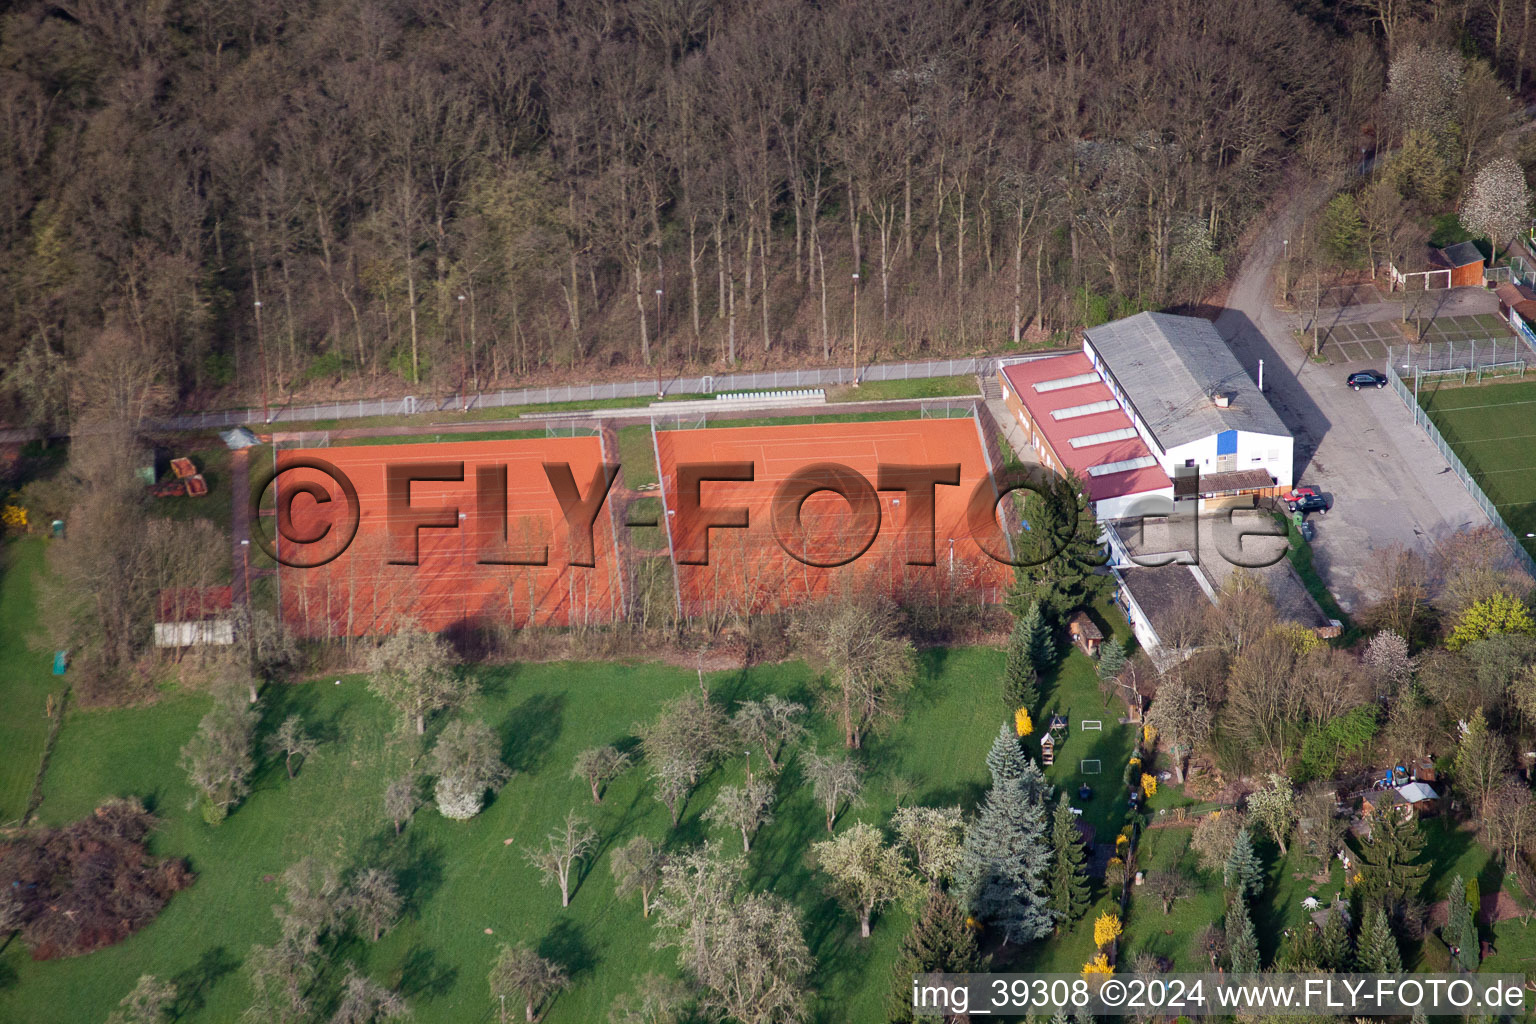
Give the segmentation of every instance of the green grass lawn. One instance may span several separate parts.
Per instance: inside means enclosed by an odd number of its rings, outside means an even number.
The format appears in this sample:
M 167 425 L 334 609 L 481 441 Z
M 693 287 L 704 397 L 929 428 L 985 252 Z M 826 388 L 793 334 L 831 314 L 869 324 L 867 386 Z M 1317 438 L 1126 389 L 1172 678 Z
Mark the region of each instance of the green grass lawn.
M 250 945 L 276 937 L 274 876 L 306 854 L 341 864 L 387 863 L 399 873 L 410 901 L 407 919 L 378 945 L 344 950 L 377 979 L 404 988 L 421 1022 L 492 1019 L 485 974 L 500 942 L 527 942 L 570 965 L 574 987 L 553 1006 L 550 1022 L 602 1021 L 610 1004 L 648 970 L 674 971 L 675 955 L 650 948 L 654 936 L 634 900 L 615 899 L 606 853 L 635 833 L 690 844 L 711 832 L 700 817 L 717 787 L 742 777 L 742 758 L 719 770 L 695 793 L 676 832 L 639 771 L 614 783 L 601 807 L 592 807 L 583 783 L 568 777 L 572 758 L 584 746 L 624 740 L 661 702 L 696 685 L 694 672 L 651 664 L 554 663 L 484 670 L 485 691 L 468 712 L 499 729 L 516 776 L 479 817 L 467 823 L 451 823 L 427 807 L 395 842 L 380 810 L 383 785 L 405 762 L 390 714 L 355 678 L 291 686 L 269 695 L 268 724 L 297 709 L 325 739 L 320 751 L 291 783 L 277 764 L 263 768 L 251 797 L 220 828 L 210 828 L 185 807 L 190 792 L 175 762 L 208 702 L 198 694 L 177 693 L 146 709 L 71 713 L 47 780 L 41 819 L 58 823 L 85 814 L 110 795 L 139 795 L 165 820 L 155 851 L 187 858 L 199 877 L 146 929 L 115 947 L 70 960 L 34 964 L 14 941 L 0 963 L 11 984 L 0 985 L 0 1019 L 42 1023 L 101 1019 L 144 971 L 172 978 L 197 994 L 183 1021 L 229 1021 L 242 1010 L 248 989 L 238 968 Z M 984 790 L 984 755 L 1002 718 L 1000 652 L 976 648 L 925 651 L 907 719 L 862 751 L 871 778 L 866 803 L 843 819 L 884 822 L 895 806 L 883 783 L 897 776 L 910 781 L 912 802 L 972 804 Z M 868 942 L 858 939 L 855 921 L 826 899 L 804 860 L 808 845 L 825 834 L 819 809 L 791 766 L 772 822 L 757 839 L 747 872 L 753 885 L 778 891 L 804 909 L 806 938 L 818 961 L 819 1021 L 877 1020 L 890 988 L 890 965 L 908 920 L 904 910 L 884 914 Z M 527 865 L 522 855 L 573 807 L 582 809 L 602 836 L 600 853 L 587 868 L 568 911 Z M 709 682 L 716 698 L 729 702 L 773 690 L 806 700 L 807 670 L 794 663 L 715 675 Z M 837 744 L 836 728 L 821 722 L 817 736 L 824 750 Z
M 3 696 L 5 709 L 0 719 L 0 823 L 15 821 L 24 814 L 51 722 L 46 713 L 48 694 L 63 694 L 65 679 L 51 675 L 52 652 L 40 646 L 37 577 L 43 572 L 47 541 L 40 537 L 21 537 L 0 543 L 0 664 L 4 669 Z
M 1165 916 L 1161 903 L 1144 887 L 1132 887 L 1120 949 L 1121 961 L 1128 964 L 1140 953 L 1148 953 L 1171 960 L 1177 970 L 1209 970 L 1208 960 L 1192 951 L 1195 936 L 1206 926 L 1220 919 L 1223 912 L 1221 880 L 1218 873 L 1206 873 L 1199 870 L 1197 854 L 1189 846 L 1193 830 L 1192 826 L 1168 826 L 1145 830 L 1139 846 L 1137 868 L 1147 873 L 1174 870 L 1181 870 L 1194 881 L 1190 896 L 1175 903 Z
M 1039 756 L 1039 733 L 1047 727 L 1051 714 L 1062 714 L 1068 719 L 1068 728 L 1057 736 L 1054 764 L 1045 768 L 1046 777 L 1084 811 L 1083 820 L 1094 827 L 1096 841 L 1112 843 L 1127 819 L 1128 806 L 1121 776 L 1135 744 L 1135 728 L 1118 722 L 1125 713 L 1123 702 L 1112 700 L 1106 708 L 1092 661 L 1074 649 L 1052 674 L 1045 676 L 1042 687 L 1042 712 L 1034 741 L 1027 745 L 1032 755 Z M 1084 783 L 1093 788 L 1094 796 L 1086 802 L 1078 801 L 1078 789 Z M 1083 772 L 1082 761 L 1100 761 L 1098 775 Z M 1083 722 L 1100 722 L 1100 729 L 1084 729 Z M 1121 621 L 1122 631 L 1130 632 Z
M 658 400 L 652 394 L 633 397 L 602 400 L 581 400 L 533 405 L 493 407 L 479 406 L 463 411 L 455 407 L 439 411 L 425 411 L 410 415 L 403 414 L 352 419 L 320 419 L 308 421 L 282 421 L 271 425 L 272 429 L 285 431 L 310 430 L 333 430 L 366 427 L 397 426 L 428 426 L 438 424 L 508 420 L 524 417 L 534 418 L 554 412 L 572 412 L 646 407 Z M 689 393 L 667 394 L 662 400 L 666 402 L 711 399 L 712 395 Z
M 708 422 L 709 429 L 843 422 L 867 422 L 917 419 L 920 415 L 915 410 L 884 409 L 856 412 L 832 412 L 785 416 L 765 416 L 742 418 L 722 418 Z M 969 418 L 971 410 L 968 405 L 964 408 L 930 411 L 929 418 Z M 658 420 L 657 430 L 670 428 Z
M 361 446 L 378 446 L 465 441 L 488 441 L 544 438 L 548 433 L 543 429 L 523 429 L 519 430 L 485 431 L 470 434 L 456 433 L 425 433 L 408 435 L 347 438 L 337 438 L 332 443 L 332 447 Z
M 619 464 L 622 468 L 624 485 L 632 489 L 637 489 L 645 485 L 657 483 L 657 465 L 650 425 L 646 424 L 625 426 L 618 429 Z
M 1286 555 L 1306 589 L 1326 615 L 1339 621 L 1344 626 L 1344 630 L 1334 643 L 1339 646 L 1350 646 L 1359 638 L 1359 632 L 1322 579 L 1315 566 L 1311 545 L 1302 536 L 1293 518 L 1277 513 L 1275 518 L 1285 526 L 1290 547 Z
M 863 381 L 858 388 L 849 387 L 827 387 L 827 399 L 829 403 L 883 400 L 918 399 L 959 396 L 979 396 L 979 388 L 975 374 L 945 377 Z

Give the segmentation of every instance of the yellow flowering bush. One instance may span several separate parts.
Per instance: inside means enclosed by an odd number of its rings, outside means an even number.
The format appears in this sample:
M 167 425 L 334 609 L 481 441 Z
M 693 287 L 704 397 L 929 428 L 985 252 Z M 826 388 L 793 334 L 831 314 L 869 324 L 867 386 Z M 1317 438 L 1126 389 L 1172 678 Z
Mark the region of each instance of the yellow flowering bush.
M 1157 789 L 1157 778 L 1151 774 L 1143 773 L 1140 778 L 1140 782 L 1142 790 L 1145 796 L 1149 798 L 1156 795 Z
M 12 504 L 8 504 L 0 508 L 0 524 L 9 529 L 21 531 L 25 530 L 28 524 L 27 512 L 23 507 Z
M 1033 723 L 1027 707 L 1020 707 L 1015 711 L 1014 722 L 1017 735 L 1021 738 L 1031 735 L 1033 731 Z
M 1097 946 L 1101 948 L 1108 945 L 1123 934 L 1123 927 L 1118 915 L 1105 910 L 1095 921 L 1094 928 L 1094 937 Z
M 1155 743 L 1158 734 L 1156 728 L 1150 724 L 1144 724 L 1142 731 L 1144 743 L 1150 746 Z
M 1081 973 L 1085 978 L 1096 975 L 1106 977 L 1114 974 L 1114 967 L 1108 963 L 1107 954 L 1099 953 L 1096 957 L 1086 963 L 1083 967 Z

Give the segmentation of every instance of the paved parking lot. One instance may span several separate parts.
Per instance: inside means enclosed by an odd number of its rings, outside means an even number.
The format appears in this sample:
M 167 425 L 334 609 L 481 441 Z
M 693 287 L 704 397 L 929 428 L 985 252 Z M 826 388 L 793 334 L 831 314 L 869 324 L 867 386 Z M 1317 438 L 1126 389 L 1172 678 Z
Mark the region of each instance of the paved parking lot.
M 1401 346 L 1408 342 L 1408 336 L 1404 334 L 1400 321 L 1395 319 L 1387 321 L 1339 324 L 1326 331 L 1320 347 L 1321 355 L 1331 363 L 1381 362 L 1385 358 L 1388 345 Z

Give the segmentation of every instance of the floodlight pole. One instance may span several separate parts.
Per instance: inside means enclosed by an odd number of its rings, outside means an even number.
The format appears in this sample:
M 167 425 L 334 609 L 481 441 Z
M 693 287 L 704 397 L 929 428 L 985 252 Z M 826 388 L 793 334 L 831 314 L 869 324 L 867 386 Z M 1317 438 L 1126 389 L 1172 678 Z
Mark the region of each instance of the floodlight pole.
M 461 385 L 462 411 L 467 412 L 469 404 L 469 372 L 464 337 L 464 309 L 465 295 L 459 293 L 457 297 L 459 305 L 458 325 L 460 338 L 461 362 Z

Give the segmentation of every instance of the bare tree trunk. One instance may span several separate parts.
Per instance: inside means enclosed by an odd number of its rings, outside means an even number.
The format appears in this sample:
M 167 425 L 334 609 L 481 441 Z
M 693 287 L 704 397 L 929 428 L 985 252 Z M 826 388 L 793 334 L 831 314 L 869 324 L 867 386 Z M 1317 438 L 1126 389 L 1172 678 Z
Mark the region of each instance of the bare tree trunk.
M 1035 277 L 1036 299 L 1035 321 L 1042 331 L 1045 329 L 1043 314 L 1043 292 L 1042 269 L 1044 239 L 1042 235 L 1037 241 L 1037 248 L 1035 264 Z
M 643 294 L 640 259 L 638 253 L 632 263 L 632 274 L 635 300 L 639 314 L 639 329 L 642 361 L 645 365 L 650 366 L 650 344 L 646 311 L 646 305 Z
M 728 341 L 727 361 L 729 365 L 735 365 L 736 359 L 736 319 L 734 277 L 731 254 L 727 251 L 725 258 L 726 302 L 728 325 L 727 337 Z
M 1014 295 L 1012 325 L 1012 342 L 1015 348 L 1020 347 L 1022 342 L 1022 257 L 1024 240 L 1023 221 L 1023 204 L 1021 198 L 1018 204 L 1014 252 Z
M 414 265 L 414 259 L 408 255 L 406 263 L 406 268 L 412 364 L 412 382 L 417 383 L 420 379 L 419 370 L 418 327 Z
M 913 254 L 912 219 L 912 159 L 909 150 L 904 158 L 903 193 L 904 207 L 903 216 L 903 246 L 906 259 L 911 262 Z
M 717 302 L 716 319 L 724 319 L 726 314 L 726 293 L 727 259 L 723 242 L 723 230 L 722 225 L 725 214 L 722 210 L 721 218 L 714 223 L 714 238 L 717 261 Z
M 855 186 L 851 180 L 847 187 L 849 206 L 850 225 L 854 268 L 854 272 L 857 273 L 862 263 L 862 255 L 860 243 L 860 231 L 858 207 Z
M 767 266 L 769 229 L 768 215 L 765 211 L 762 229 L 762 243 L 759 250 L 759 258 L 761 273 L 761 302 L 762 336 L 764 353 L 770 350 L 771 342 L 769 323 L 769 275 Z
M 824 251 L 819 242 L 819 238 L 813 226 L 813 238 L 812 242 L 818 263 L 818 272 L 820 291 L 821 329 L 824 361 L 831 362 L 830 346 L 826 274 Z
M 697 215 L 691 212 L 688 217 L 691 326 L 696 345 L 701 334 L 699 284 L 699 265 L 705 249 L 696 244 L 697 234 Z

